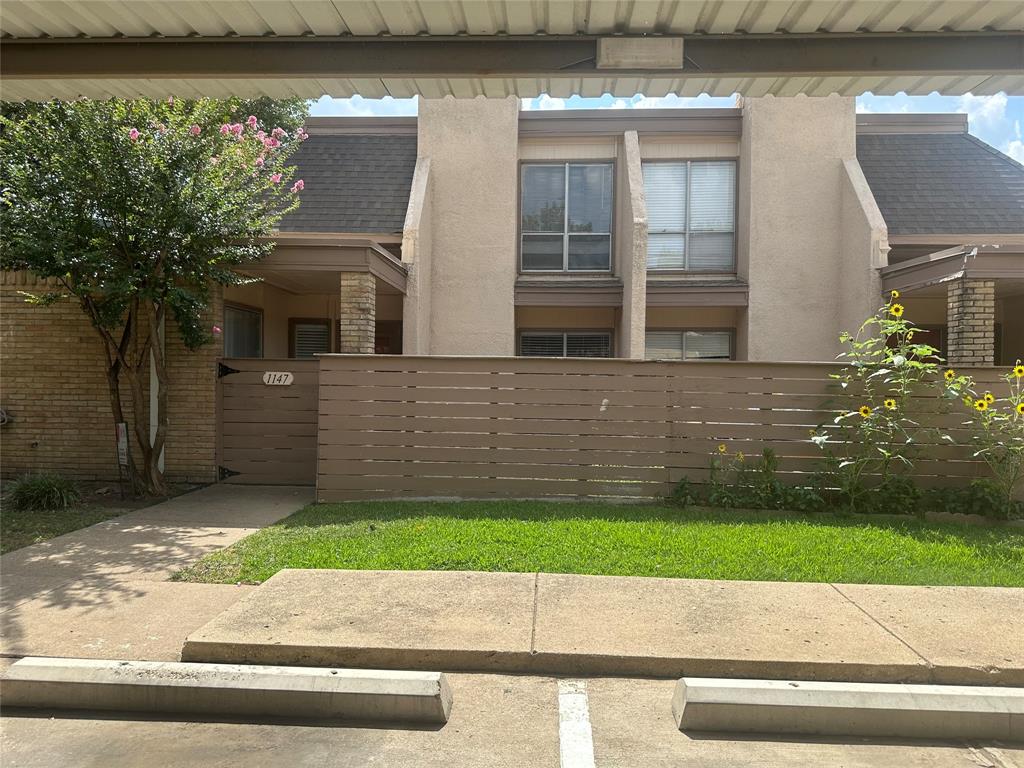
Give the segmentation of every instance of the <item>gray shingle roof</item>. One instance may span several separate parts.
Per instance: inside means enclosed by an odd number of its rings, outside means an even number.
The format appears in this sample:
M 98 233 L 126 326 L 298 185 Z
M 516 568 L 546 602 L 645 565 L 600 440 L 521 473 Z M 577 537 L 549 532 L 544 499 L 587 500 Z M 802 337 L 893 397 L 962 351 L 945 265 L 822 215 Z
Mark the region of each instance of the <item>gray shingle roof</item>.
M 281 220 L 279 230 L 289 232 L 341 232 L 400 233 L 403 227 L 416 160 L 417 140 L 415 135 L 322 135 L 312 134 L 289 160 L 298 167 L 294 178 L 305 180 L 299 208 Z
M 862 134 L 857 137 L 858 159 L 891 235 L 974 233 L 1024 233 L 1024 167 L 987 144 L 967 134 L 943 134 Z

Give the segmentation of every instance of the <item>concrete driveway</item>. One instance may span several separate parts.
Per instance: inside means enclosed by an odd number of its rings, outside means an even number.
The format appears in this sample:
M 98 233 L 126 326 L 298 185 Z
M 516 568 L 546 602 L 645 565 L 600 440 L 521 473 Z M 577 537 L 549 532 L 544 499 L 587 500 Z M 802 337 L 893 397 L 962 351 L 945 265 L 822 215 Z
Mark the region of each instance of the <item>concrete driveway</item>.
M 251 591 L 247 586 L 194 584 L 167 582 L 172 574 L 209 553 L 222 548 L 294 512 L 313 500 L 313 488 L 214 485 L 0 557 L 0 655 L 10 657 L 29 655 L 166 660 L 178 659 L 184 637 Z

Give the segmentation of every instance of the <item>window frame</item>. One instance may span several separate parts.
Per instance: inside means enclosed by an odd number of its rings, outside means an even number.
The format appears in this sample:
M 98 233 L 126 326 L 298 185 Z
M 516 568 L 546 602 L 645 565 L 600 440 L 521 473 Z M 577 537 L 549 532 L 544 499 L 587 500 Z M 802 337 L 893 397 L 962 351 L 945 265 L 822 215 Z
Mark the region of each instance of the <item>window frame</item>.
M 593 159 L 547 160 L 523 160 L 519 161 L 517 211 L 517 232 L 518 274 L 599 275 L 614 274 L 616 263 L 617 180 L 618 175 L 617 160 L 612 158 L 595 158 Z M 562 246 L 562 265 L 560 269 L 526 269 L 523 265 L 523 244 L 525 236 L 553 236 L 559 233 L 527 232 L 523 231 L 523 201 L 525 168 L 529 166 L 562 166 L 564 171 L 564 189 L 565 209 L 563 213 Z M 571 165 L 582 166 L 602 165 L 611 167 L 611 205 L 609 223 L 610 232 L 569 232 L 569 169 Z M 569 269 L 569 238 L 573 235 L 609 236 L 609 264 L 607 269 Z
M 672 362 L 694 362 L 698 363 L 736 361 L 736 329 L 732 327 L 688 327 L 645 327 L 645 360 L 650 360 Z M 690 359 L 686 358 L 685 334 L 690 332 L 703 333 L 726 333 L 729 340 L 729 356 L 727 360 L 717 359 L 702 359 L 698 358 Z M 646 335 L 652 332 L 674 332 L 682 334 L 682 356 L 679 360 L 672 358 L 648 358 L 646 352 Z
M 717 274 L 736 275 L 738 268 L 738 231 L 740 227 L 739 204 L 740 163 L 738 157 L 686 157 L 682 158 L 654 158 L 641 160 L 641 177 L 644 164 L 687 164 L 686 195 L 686 232 L 656 232 L 652 234 L 684 234 L 684 254 L 685 264 L 689 263 L 690 254 L 691 194 L 692 185 L 691 164 L 731 162 L 735 168 L 733 202 L 733 221 L 732 242 L 733 265 L 731 269 L 692 269 L 687 266 L 683 268 L 652 268 L 648 259 L 647 272 L 658 274 L 699 274 L 710 275 Z M 647 242 L 648 248 L 652 232 L 648 224 Z
M 259 356 L 255 358 L 240 358 L 243 359 L 265 359 L 265 317 L 263 308 L 234 301 L 224 301 L 223 306 L 224 312 L 230 309 L 238 311 L 247 312 L 258 315 L 260 320 L 259 345 Z M 226 336 L 228 324 L 226 316 L 224 316 L 222 324 L 225 336 Z M 225 350 L 225 357 L 228 357 Z M 226 347 L 226 337 L 224 340 Z
M 589 359 L 593 360 L 614 359 L 616 354 L 615 345 L 615 334 L 614 329 L 602 328 L 560 328 L 520 328 L 516 335 L 516 356 L 528 358 L 541 356 L 522 355 L 522 341 L 524 335 L 561 335 L 563 339 L 562 349 L 563 353 L 567 352 L 567 341 L 569 335 L 607 335 L 609 339 L 609 357 L 571 357 L 565 354 L 554 359 Z
M 310 358 L 297 358 L 295 347 L 295 334 L 296 326 L 301 325 L 324 325 L 327 329 L 328 347 L 325 353 L 330 353 L 333 351 L 335 342 L 334 337 L 331 332 L 331 318 L 326 318 L 288 317 L 288 355 L 289 359 L 312 359 Z

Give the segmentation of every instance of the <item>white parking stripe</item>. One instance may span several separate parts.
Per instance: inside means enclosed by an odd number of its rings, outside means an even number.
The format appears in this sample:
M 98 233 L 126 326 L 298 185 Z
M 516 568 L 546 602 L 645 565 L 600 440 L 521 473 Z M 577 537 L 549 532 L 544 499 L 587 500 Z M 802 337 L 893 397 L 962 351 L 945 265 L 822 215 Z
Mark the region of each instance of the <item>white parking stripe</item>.
M 589 716 L 588 700 L 585 680 L 558 680 L 559 700 L 559 722 L 560 762 L 561 768 L 595 768 L 592 732 Z

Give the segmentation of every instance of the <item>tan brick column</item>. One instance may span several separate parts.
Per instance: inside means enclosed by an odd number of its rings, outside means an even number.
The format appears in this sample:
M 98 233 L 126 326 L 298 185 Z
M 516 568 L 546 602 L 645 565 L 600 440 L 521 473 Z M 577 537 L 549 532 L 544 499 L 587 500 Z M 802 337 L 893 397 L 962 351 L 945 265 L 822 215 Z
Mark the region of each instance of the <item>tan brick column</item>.
M 339 337 L 338 352 L 354 354 L 373 354 L 375 343 L 376 307 L 375 301 L 376 289 L 374 276 L 368 272 L 345 272 L 340 274 Z
M 965 366 L 990 366 L 994 364 L 995 328 L 995 282 L 991 280 L 968 279 L 964 278 L 950 283 L 947 292 L 948 355 L 950 364 Z

